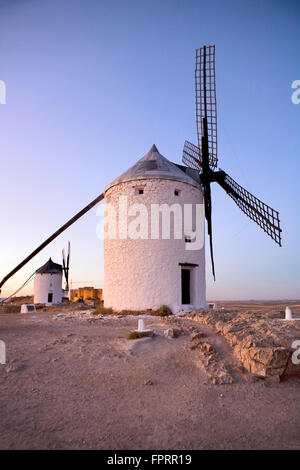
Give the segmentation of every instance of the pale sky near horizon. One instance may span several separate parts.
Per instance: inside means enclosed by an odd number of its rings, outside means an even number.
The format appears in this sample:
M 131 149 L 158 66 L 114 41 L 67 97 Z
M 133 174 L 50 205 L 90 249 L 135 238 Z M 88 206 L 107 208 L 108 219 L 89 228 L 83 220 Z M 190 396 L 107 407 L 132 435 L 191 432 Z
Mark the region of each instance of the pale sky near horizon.
M 197 0 L 0 0 L 0 79 L 6 83 L 6 104 L 0 104 L 0 210 L 1 217 L 0 246 L 0 274 L 1 278 L 68 219 L 103 191 L 104 187 L 144 155 L 154 142 L 168 160 L 180 163 L 183 144 L 186 138 L 196 144 L 194 80 L 195 49 L 205 44 L 216 44 L 216 63 L 219 166 L 249 191 L 280 212 L 283 243 L 281 249 L 235 206 L 232 200 L 216 184 L 212 187 L 214 244 L 217 283 L 212 280 L 210 262 L 207 256 L 207 299 L 261 299 L 300 298 L 299 213 L 299 188 L 300 106 L 292 103 L 292 82 L 300 79 L 300 0 L 212 0 L 208 1 Z M 61 264 L 61 249 L 72 241 L 71 276 L 73 287 L 81 285 L 103 286 L 103 245 L 96 235 L 98 219 L 95 207 L 37 256 L 5 285 L 1 297 L 9 295 L 50 257 Z M 32 293 L 32 285 L 21 293 Z

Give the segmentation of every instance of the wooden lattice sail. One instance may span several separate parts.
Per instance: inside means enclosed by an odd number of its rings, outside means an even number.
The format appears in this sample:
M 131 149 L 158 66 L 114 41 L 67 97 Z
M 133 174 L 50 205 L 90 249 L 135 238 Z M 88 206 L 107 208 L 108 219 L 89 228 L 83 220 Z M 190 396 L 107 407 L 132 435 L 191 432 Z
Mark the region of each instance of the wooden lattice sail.
M 183 149 L 182 162 L 188 167 L 199 170 L 200 178 L 203 188 L 205 211 L 210 242 L 212 269 L 213 275 L 215 276 L 213 253 L 212 234 L 212 221 L 211 216 L 212 208 L 210 184 L 213 182 L 217 182 L 235 202 L 240 209 L 251 219 L 255 222 L 281 247 L 281 233 L 279 213 L 253 195 L 233 180 L 228 174 L 221 170 L 216 170 L 218 165 L 217 144 L 217 117 L 216 94 L 215 63 L 215 45 L 211 46 L 204 46 L 196 50 L 195 83 L 196 107 L 196 125 L 198 145 L 197 146 L 186 140 Z

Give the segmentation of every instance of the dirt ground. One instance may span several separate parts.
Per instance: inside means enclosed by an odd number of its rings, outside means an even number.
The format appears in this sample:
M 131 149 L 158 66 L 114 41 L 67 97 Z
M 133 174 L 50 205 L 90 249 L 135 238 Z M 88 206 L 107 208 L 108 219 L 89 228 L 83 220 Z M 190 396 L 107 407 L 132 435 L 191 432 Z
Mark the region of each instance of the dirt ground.
M 146 327 L 154 329 L 157 334 L 153 337 L 127 341 L 126 332 L 137 327 L 137 318 L 98 318 L 86 313 L 41 312 L 33 314 L 0 314 L 0 339 L 6 342 L 7 363 L 0 366 L 0 449 L 251 449 L 300 449 L 300 379 L 296 377 L 280 383 L 269 383 L 242 370 L 225 340 L 212 329 L 183 319 L 181 334 L 176 338 L 166 337 L 162 332 L 173 326 L 171 319 L 156 317 L 146 318 Z M 230 373 L 233 383 L 218 385 L 212 383 L 199 361 L 199 352 L 193 348 L 193 337 L 200 331 L 215 348 Z M 281 304 L 259 306 L 257 302 L 252 308 L 285 310 Z M 226 308 L 249 309 L 249 305 L 226 303 Z

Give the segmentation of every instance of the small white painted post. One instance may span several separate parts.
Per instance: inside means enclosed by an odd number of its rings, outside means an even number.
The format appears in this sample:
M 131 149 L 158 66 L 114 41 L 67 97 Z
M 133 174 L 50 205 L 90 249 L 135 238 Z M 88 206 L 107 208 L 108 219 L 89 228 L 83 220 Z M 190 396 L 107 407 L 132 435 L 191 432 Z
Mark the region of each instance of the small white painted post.
M 141 332 L 145 330 L 145 326 L 144 319 L 138 319 L 138 332 L 139 330 Z
M 0 340 L 0 364 L 6 364 L 6 346 L 4 341 L 2 340 Z
M 294 319 L 292 317 L 292 313 L 291 309 L 287 306 L 286 305 L 285 312 L 285 320 L 290 320 Z

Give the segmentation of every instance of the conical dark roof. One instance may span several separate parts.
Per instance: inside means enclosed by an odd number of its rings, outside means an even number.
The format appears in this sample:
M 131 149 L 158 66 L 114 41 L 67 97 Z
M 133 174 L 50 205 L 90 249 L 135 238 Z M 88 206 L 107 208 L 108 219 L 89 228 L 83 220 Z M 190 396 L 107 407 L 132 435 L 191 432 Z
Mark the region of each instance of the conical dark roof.
M 110 187 L 126 181 L 151 178 L 168 179 L 185 182 L 195 186 L 200 187 L 200 181 L 196 181 L 195 179 L 166 158 L 160 154 L 156 146 L 154 144 L 147 154 L 126 171 L 117 178 L 105 188 L 106 192 Z
M 36 273 L 43 274 L 49 273 L 51 274 L 62 273 L 62 265 L 55 263 L 52 261 L 51 257 L 50 257 L 46 264 L 45 264 L 36 271 Z

